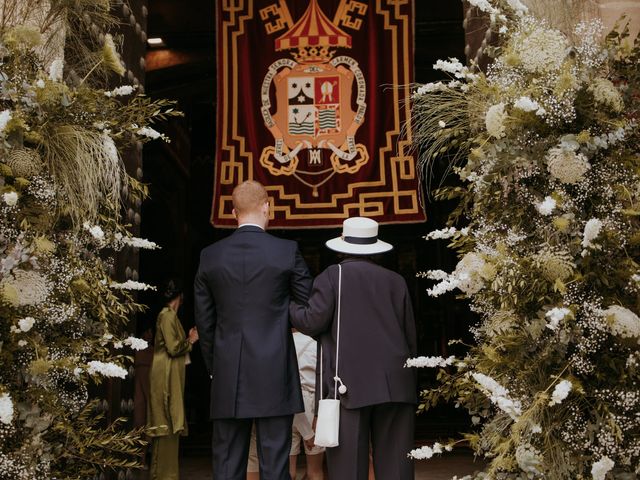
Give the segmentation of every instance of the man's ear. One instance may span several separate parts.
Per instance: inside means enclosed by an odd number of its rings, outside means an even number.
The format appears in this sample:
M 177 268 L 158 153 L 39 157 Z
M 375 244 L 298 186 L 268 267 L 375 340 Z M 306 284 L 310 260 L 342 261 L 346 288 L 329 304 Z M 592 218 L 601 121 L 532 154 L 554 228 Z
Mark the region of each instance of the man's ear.
M 235 216 L 233 217 L 237 219 L 237 213 L 235 208 L 232 209 L 232 215 Z

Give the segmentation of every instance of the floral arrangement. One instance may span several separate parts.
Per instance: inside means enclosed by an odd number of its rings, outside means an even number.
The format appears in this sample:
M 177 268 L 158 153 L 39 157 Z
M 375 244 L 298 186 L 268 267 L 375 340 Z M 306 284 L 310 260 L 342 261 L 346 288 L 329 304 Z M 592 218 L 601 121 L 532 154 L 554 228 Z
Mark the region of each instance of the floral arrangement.
M 146 342 L 125 333 L 132 314 L 140 310 L 129 290 L 150 288 L 138 282 L 117 283 L 111 279 L 114 252 L 127 248 L 157 248 L 152 242 L 132 237 L 120 216 L 123 201 L 143 198 L 146 188 L 126 173 L 120 154 L 128 146 L 162 136 L 148 125 L 176 113 L 166 101 L 151 101 L 126 84 L 111 90 L 106 86 L 125 71 L 111 35 L 105 33 L 115 22 L 109 1 L 98 0 L 34 2 L 19 0 L 6 0 L 0 29 L 0 286 L 0 480 L 88 478 L 105 470 L 138 466 L 143 444 L 138 431 L 128 432 L 122 429 L 122 419 L 109 423 L 89 393 L 91 386 L 110 378 L 126 378 L 131 351 L 146 348 Z M 57 49 L 50 43 L 63 30 L 63 40 Z
M 460 180 L 460 185 L 435 190 L 435 198 L 459 200 L 446 228 L 428 234 L 427 240 L 447 239 L 461 257 L 453 273 L 433 270 L 418 274 L 436 282 L 427 292 L 434 297 L 454 290 L 469 300 L 480 321 L 472 329 L 476 341 L 464 358 L 424 357 L 410 360 L 406 366 L 438 368 L 439 387 L 422 392 L 422 412 L 442 401 L 453 401 L 470 412 L 473 429 L 461 439 L 488 461 L 486 471 L 472 478 L 522 479 L 635 478 L 640 471 L 640 278 L 640 139 L 637 122 L 640 102 L 640 44 L 631 42 L 623 24 L 604 38 L 600 22 L 579 23 L 570 36 L 533 17 L 519 0 L 470 0 L 471 4 L 485 13 L 498 45 L 487 50 L 493 59 L 485 73 L 466 67 L 453 58 L 433 66 L 451 75 L 451 80 L 418 86 L 413 96 L 416 147 L 423 169 L 429 172 L 434 162 L 445 161 Z M 410 452 L 416 458 L 428 458 L 459 443 L 454 440 Z

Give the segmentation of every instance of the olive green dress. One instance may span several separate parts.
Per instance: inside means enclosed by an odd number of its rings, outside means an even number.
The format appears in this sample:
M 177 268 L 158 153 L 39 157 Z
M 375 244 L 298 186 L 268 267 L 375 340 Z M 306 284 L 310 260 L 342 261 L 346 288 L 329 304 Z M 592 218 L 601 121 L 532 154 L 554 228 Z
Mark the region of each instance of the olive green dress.
M 151 480 L 179 480 L 178 460 L 179 436 L 188 434 L 183 401 L 185 381 L 185 357 L 192 347 L 174 310 L 166 306 L 160 313 L 157 320 L 153 359 L 150 375 L 150 390 L 147 421 L 148 433 L 153 439 L 152 463 L 150 468 Z

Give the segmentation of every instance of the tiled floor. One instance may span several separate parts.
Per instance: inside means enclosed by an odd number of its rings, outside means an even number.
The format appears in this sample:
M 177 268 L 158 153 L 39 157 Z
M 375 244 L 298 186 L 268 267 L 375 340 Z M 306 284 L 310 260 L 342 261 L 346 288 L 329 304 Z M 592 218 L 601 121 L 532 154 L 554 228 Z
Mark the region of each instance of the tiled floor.
M 416 480 L 448 480 L 455 475 L 459 477 L 472 473 L 482 468 L 482 463 L 474 462 L 473 454 L 462 452 L 454 452 L 433 459 L 416 462 Z M 187 457 L 181 458 L 181 480 L 211 480 L 210 465 L 210 458 L 205 456 L 199 457 Z M 298 475 L 298 480 L 303 478 L 303 469 L 301 469 Z M 148 476 L 144 474 L 140 476 L 140 480 L 147 480 Z M 380 479 L 383 480 L 396 480 L 394 479 Z

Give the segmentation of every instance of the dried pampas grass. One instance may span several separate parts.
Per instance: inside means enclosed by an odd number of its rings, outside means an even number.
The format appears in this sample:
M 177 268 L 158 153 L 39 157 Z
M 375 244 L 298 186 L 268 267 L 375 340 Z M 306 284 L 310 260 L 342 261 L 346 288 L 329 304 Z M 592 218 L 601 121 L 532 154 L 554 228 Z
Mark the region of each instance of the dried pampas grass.
M 75 125 L 67 125 L 50 132 L 44 142 L 45 154 L 45 161 L 52 175 L 59 186 L 66 203 L 65 211 L 69 214 L 74 224 L 79 227 L 85 221 L 95 221 L 100 211 L 110 209 L 112 214 L 117 215 L 121 204 L 121 189 L 126 181 L 125 168 L 111 140 L 107 135 L 87 130 Z
M 529 8 L 531 14 L 538 18 L 543 19 L 548 22 L 550 26 L 559 30 L 569 37 L 575 40 L 574 35 L 575 26 L 581 21 L 585 21 L 599 17 L 599 8 L 597 2 L 593 0 L 522 0 Z

